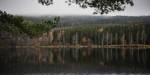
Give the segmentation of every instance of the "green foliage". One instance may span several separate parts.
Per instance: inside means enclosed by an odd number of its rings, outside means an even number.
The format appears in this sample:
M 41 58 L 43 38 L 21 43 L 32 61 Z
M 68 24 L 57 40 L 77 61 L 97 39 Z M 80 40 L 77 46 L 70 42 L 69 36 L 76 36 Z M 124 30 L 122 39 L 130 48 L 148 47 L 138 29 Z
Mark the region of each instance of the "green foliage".
M 24 17 L 19 16 L 15 16 L 8 14 L 5 12 L 0 11 L 0 32 L 5 31 L 3 32 L 8 32 L 12 34 L 19 35 L 23 34 L 22 33 L 27 35 L 31 37 L 39 36 L 43 34 L 44 33 L 48 32 L 50 29 L 55 27 L 59 20 L 59 17 L 55 17 L 53 20 L 49 20 L 43 21 L 42 22 L 37 24 L 38 23 L 34 23 L 31 21 L 26 21 L 22 18 Z
M 72 42 L 76 35 L 77 35 L 78 44 L 82 44 L 81 42 L 83 38 L 90 39 L 90 43 L 92 44 L 101 45 L 103 40 L 103 44 L 120 44 L 124 43 L 121 41 L 124 40 L 126 44 L 131 44 L 132 41 L 132 44 L 141 44 L 145 43 L 146 44 L 150 44 L 150 38 L 149 40 L 150 32 L 150 28 L 149 24 L 144 24 L 144 23 L 142 24 L 123 24 L 108 26 L 84 26 L 76 27 L 65 29 L 64 30 L 64 37 L 61 37 L 65 39 L 65 43 L 73 44 Z M 54 34 L 54 35 L 57 34 L 57 30 Z M 125 37 L 124 38 L 124 39 L 121 38 Z M 56 37 L 55 39 L 57 39 Z
M 5 12 L 0 11 L 0 31 L 4 31 L 14 33 L 12 34 L 17 34 L 22 33 L 21 29 L 22 31 L 22 26 L 23 18 L 19 16 L 15 16 L 8 14 Z
M 125 9 L 126 5 L 130 5 L 133 6 L 134 4 L 132 0 L 67 0 L 66 2 L 70 5 L 73 3 L 78 5 L 82 8 L 88 8 L 88 7 L 96 9 L 94 10 L 96 11 L 92 14 L 100 14 L 98 13 L 103 14 L 108 14 L 109 12 L 116 11 L 123 11 Z M 53 4 L 53 0 L 38 0 L 40 4 L 41 3 L 43 5 L 49 5 Z

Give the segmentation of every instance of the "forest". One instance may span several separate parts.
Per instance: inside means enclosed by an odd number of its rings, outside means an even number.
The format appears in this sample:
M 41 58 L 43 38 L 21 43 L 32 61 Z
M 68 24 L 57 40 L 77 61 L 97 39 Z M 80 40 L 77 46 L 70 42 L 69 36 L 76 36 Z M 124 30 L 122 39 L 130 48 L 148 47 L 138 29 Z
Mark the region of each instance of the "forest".
M 38 36 L 42 35 L 42 34 L 47 32 L 52 28 L 56 26 L 57 22 L 59 19 L 59 17 L 55 17 L 54 19 L 50 20 L 42 20 L 38 23 L 35 23 L 31 21 L 27 20 L 26 20 L 21 16 L 16 16 L 9 14 L 4 11 L 0 11 L 0 32 L 6 32 L 10 33 L 10 34 L 15 36 L 16 35 L 21 35 L 21 34 L 30 36 L 31 37 Z
M 146 64 L 148 67 L 149 60 L 146 58 L 149 58 L 149 51 L 148 51 L 150 43 L 150 27 L 148 19 L 150 18 L 150 17 L 127 17 L 119 16 L 110 18 L 104 17 L 102 18 L 90 16 L 74 17 L 52 17 L 44 19 L 43 17 L 36 18 L 32 17 L 27 17 L 11 15 L 1 11 L 0 18 L 1 36 L 1 41 L 6 42 L 0 44 L 2 48 L 8 46 L 13 50 L 13 53 L 6 49 L 1 50 L 1 56 L 0 60 L 4 60 L 4 62 L 0 62 L 1 63 L 20 63 L 18 64 L 24 63 L 41 64 L 48 63 L 46 64 L 63 63 L 61 64 L 70 63 L 82 63 L 86 64 L 90 63 L 94 64 L 94 63 L 102 65 L 111 65 L 117 63 L 121 65 L 122 64 L 135 64 L 131 66 L 140 66 L 144 67 Z M 9 38 L 4 38 L 2 39 L 3 34 L 5 33 L 10 33 L 8 34 L 13 36 Z M 71 22 L 73 23 L 71 26 Z
M 139 75 L 143 74 L 150 73 L 150 16 L 149 5 L 150 1 L 146 0 L 0 0 L 0 70 L 0 75 L 49 75 L 87 75 L 112 74 L 124 74 L 134 74 L 134 73 Z
M 19 36 L 17 37 L 24 36 L 29 37 L 34 39 L 35 38 L 41 38 L 39 37 L 47 38 L 47 42 L 50 44 L 66 41 L 65 42 L 64 44 L 69 43 L 69 44 L 73 44 L 73 40 L 75 40 L 80 44 L 82 39 L 89 39 L 91 44 L 98 44 L 100 45 L 102 41 L 106 44 L 106 42 L 109 44 L 121 44 L 122 42 L 122 38 L 123 38 L 125 43 L 128 44 L 132 43 L 133 44 L 137 43 L 140 44 L 150 44 L 149 38 L 150 34 L 149 17 L 148 16 L 144 17 L 145 16 L 137 17 L 120 16 L 114 17 L 108 17 L 84 16 L 70 16 L 62 17 L 58 16 L 54 17 L 55 16 L 44 18 L 46 17 L 29 17 L 17 16 L 9 14 L 4 11 L 0 11 L 0 24 L 1 30 L 0 28 L 1 35 L 3 35 L 2 33 L 8 33 L 13 36 Z M 48 36 L 43 36 L 46 34 Z M 49 33 L 52 32 L 52 34 Z M 48 41 L 52 40 L 51 41 L 51 42 Z

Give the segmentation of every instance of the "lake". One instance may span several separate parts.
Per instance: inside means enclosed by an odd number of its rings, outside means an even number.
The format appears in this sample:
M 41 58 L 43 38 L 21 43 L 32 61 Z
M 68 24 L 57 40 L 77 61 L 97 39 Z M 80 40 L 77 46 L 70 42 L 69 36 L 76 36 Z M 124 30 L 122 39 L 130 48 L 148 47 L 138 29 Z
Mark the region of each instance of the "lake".
M 150 67 L 150 59 L 149 61 L 150 56 L 150 52 L 149 48 L 125 48 L 127 47 L 119 48 L 93 48 L 89 47 L 77 48 L 61 48 L 33 47 L 27 48 L 23 47 L 18 48 L 12 47 L 10 48 L 0 48 L 1 51 L 0 54 L 1 73 L 8 74 L 21 74 L 19 73 L 26 75 L 42 75 L 49 75 L 53 74 L 57 75 L 66 74 L 70 75 L 70 73 L 72 73 L 71 75 L 83 75 L 87 74 L 88 75 L 97 74 L 101 74 L 101 73 L 105 74 L 109 73 L 110 74 L 117 73 L 115 74 L 125 73 L 130 74 L 134 73 L 139 74 L 149 73 Z

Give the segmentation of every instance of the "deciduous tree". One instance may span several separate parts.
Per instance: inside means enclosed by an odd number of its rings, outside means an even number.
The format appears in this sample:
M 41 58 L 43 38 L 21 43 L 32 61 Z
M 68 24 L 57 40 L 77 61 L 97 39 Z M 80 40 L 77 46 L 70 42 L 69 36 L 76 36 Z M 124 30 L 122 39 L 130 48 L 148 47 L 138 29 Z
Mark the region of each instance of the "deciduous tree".
M 133 6 L 134 5 L 133 0 L 67 0 L 66 3 L 68 3 L 70 5 L 73 3 L 78 5 L 82 8 L 93 8 L 96 10 L 92 13 L 95 14 L 108 14 L 109 12 L 118 11 L 123 11 L 126 7 L 128 5 Z M 41 3 L 43 5 L 49 5 L 53 4 L 53 0 L 38 0 L 40 4 Z

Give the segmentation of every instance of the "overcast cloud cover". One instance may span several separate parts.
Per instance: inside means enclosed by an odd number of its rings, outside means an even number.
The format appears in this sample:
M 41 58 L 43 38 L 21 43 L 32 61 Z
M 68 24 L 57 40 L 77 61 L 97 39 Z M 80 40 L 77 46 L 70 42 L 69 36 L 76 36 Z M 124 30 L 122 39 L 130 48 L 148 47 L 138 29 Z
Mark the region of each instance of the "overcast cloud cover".
M 93 15 L 92 12 L 93 14 L 93 9 L 83 9 L 79 7 L 76 5 L 68 6 L 68 4 L 64 2 L 66 1 L 64 0 L 54 0 L 54 2 L 55 4 L 51 6 L 44 6 L 38 3 L 38 0 L 0 0 L 0 10 L 7 11 L 9 13 L 19 15 Z M 143 16 L 143 15 L 145 16 L 150 15 L 150 0 L 133 0 L 135 5 L 133 7 L 129 6 L 127 7 L 125 11 L 121 12 L 113 12 L 107 15 L 115 16 L 116 15 L 133 16 Z

